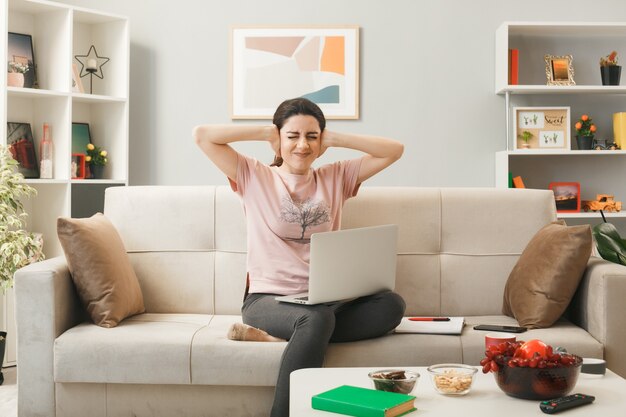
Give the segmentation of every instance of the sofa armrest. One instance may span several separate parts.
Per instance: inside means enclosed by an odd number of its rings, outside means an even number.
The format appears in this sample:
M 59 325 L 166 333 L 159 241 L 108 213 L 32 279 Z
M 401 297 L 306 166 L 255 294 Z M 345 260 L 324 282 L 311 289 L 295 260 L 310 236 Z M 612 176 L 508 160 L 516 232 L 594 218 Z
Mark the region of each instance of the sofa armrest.
M 623 323 L 626 318 L 626 266 L 619 265 L 596 257 L 591 257 L 578 289 L 573 299 L 570 307 L 572 321 L 589 332 L 596 339 L 604 344 L 604 357 L 607 362 L 607 367 L 621 376 L 626 378 L 626 356 L 623 349 L 626 345 L 626 328 Z
M 26 266 L 15 273 L 15 295 L 17 334 L 18 408 L 20 416 L 55 416 L 55 397 L 53 371 L 53 350 L 56 337 L 82 320 L 83 316 L 78 298 L 64 257 L 61 256 Z

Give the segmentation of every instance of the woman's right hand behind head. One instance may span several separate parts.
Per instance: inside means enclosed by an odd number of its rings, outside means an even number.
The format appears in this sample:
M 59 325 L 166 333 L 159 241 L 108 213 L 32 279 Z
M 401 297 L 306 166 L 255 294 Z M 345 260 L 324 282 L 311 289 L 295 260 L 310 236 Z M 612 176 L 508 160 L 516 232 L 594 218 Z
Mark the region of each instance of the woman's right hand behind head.
M 281 157 L 280 146 L 280 134 L 278 129 L 276 125 L 268 125 L 266 131 L 267 129 L 267 140 L 270 144 L 270 145 L 276 156 Z

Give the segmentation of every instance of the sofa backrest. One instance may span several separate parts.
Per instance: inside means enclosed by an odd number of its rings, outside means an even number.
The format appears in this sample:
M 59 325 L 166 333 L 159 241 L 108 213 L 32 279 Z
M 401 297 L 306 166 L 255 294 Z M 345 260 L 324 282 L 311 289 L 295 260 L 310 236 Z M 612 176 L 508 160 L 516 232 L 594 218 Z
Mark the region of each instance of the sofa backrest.
M 342 222 L 342 229 L 392 223 L 399 224 L 397 277 L 396 289 L 407 301 L 407 314 L 440 315 L 479 315 L 500 314 L 504 286 L 511 270 L 527 243 L 540 228 L 557 218 L 552 191 L 470 188 L 361 187 L 358 196 L 346 202 Z M 104 213 L 117 228 L 123 240 L 142 287 L 147 312 L 175 313 L 239 314 L 245 285 L 246 269 L 246 237 L 245 218 L 240 199 L 226 186 L 133 186 L 108 188 L 106 192 Z

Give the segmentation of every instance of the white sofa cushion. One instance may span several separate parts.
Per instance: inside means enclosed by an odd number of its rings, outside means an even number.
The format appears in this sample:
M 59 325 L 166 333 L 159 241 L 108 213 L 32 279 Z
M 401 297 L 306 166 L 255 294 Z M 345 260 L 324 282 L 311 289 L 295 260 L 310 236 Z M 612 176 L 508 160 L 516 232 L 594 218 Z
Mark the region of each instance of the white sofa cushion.
M 54 347 L 54 382 L 152 383 L 173 384 L 187 384 L 191 383 L 190 360 L 192 340 L 197 332 L 209 323 L 211 316 L 207 315 L 179 314 L 142 314 L 123 321 L 115 328 L 106 329 L 87 322 L 71 328 L 56 339 Z

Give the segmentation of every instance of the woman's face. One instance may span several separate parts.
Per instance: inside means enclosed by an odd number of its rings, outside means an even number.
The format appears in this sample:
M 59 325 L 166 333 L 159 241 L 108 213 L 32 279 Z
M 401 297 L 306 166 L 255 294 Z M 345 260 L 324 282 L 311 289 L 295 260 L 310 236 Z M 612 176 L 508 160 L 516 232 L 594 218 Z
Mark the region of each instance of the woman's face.
M 305 174 L 310 168 L 315 159 L 319 156 L 321 145 L 321 130 L 318 122 L 315 117 L 308 115 L 294 115 L 287 119 L 280 131 L 280 147 L 283 163 L 280 168 L 289 173 L 294 174 Z

